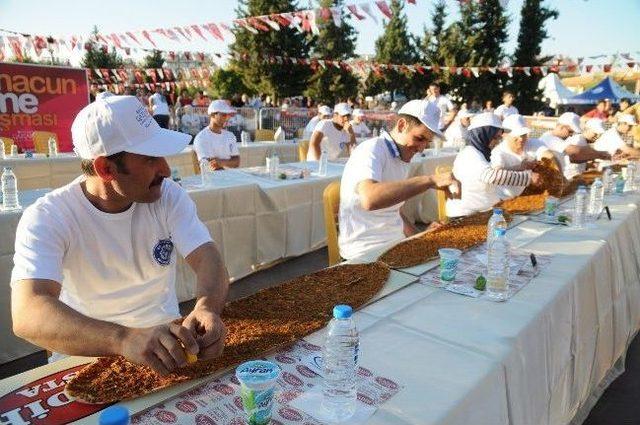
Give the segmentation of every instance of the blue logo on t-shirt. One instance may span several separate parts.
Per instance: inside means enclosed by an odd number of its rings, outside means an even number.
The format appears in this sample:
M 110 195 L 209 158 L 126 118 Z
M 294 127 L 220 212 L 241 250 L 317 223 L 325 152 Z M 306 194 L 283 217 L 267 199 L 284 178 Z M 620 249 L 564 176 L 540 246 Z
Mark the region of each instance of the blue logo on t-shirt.
M 169 239 L 160 239 L 153 249 L 153 255 L 155 260 L 161 265 L 165 266 L 170 264 L 171 256 L 173 249 L 173 242 Z

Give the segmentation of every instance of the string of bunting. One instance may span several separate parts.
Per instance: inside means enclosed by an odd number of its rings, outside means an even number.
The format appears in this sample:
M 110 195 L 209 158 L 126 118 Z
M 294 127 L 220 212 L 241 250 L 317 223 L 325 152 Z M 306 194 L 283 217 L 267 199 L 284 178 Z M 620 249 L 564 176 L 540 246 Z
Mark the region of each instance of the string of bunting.
M 86 69 L 88 79 L 90 83 L 101 84 L 110 84 L 119 83 L 126 84 L 130 83 L 139 84 L 146 84 L 150 79 L 153 84 L 160 83 L 173 82 L 179 80 L 195 79 L 200 80 L 208 80 L 216 68 L 212 66 L 203 66 L 199 67 L 165 68 L 149 68 L 145 69 L 135 68 L 122 68 L 112 69 L 102 68 Z
M 88 48 L 87 43 L 93 43 L 105 49 L 113 48 L 124 51 L 127 56 L 133 52 L 157 49 L 157 38 L 183 44 L 198 40 L 209 42 L 215 40 L 224 42 L 233 40 L 235 31 L 245 29 L 255 34 L 272 31 L 279 31 L 283 28 L 293 28 L 302 33 L 320 34 L 318 24 L 332 19 L 336 25 L 341 25 L 342 20 L 347 14 L 359 21 L 371 18 L 377 24 L 380 17 L 390 19 L 392 15 L 388 0 L 371 0 L 366 2 L 346 4 L 341 7 L 320 8 L 248 17 L 236 19 L 231 22 L 211 22 L 146 30 L 126 31 L 121 33 L 99 34 L 86 36 L 76 35 L 65 37 L 56 37 L 23 33 L 1 29 L 0 30 L 11 35 L 0 36 L 0 61 L 4 60 L 8 52 L 12 52 L 18 61 L 23 61 L 24 51 L 32 51 L 39 58 L 43 51 L 50 49 L 60 55 L 64 49 L 70 53 Z M 409 4 L 416 4 L 416 0 L 402 0 Z

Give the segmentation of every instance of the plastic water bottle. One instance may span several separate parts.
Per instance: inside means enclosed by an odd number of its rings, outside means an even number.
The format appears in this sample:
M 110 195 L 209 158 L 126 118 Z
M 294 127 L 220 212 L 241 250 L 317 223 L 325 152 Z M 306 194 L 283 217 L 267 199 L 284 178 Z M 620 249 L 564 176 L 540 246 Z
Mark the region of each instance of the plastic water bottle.
M 629 191 L 634 191 L 637 189 L 635 185 L 636 181 L 637 169 L 636 165 L 634 162 L 630 162 L 627 166 L 626 183 L 626 189 Z
M 487 229 L 487 244 L 489 244 L 493 239 L 495 235 L 495 229 L 500 228 L 507 230 L 507 223 L 505 219 L 503 214 L 503 210 L 499 208 L 494 208 L 493 213 L 488 222 Z
M 584 228 L 586 219 L 587 207 L 587 190 L 584 185 L 580 185 L 576 193 L 575 198 L 574 215 L 573 220 L 573 224 L 575 228 Z
M 250 140 L 250 136 L 248 132 L 246 131 L 242 131 L 241 134 L 241 145 L 244 146 L 248 146 Z
M 374 127 L 372 131 L 372 137 L 378 137 L 379 135 L 379 131 L 378 129 Z
M 336 305 L 333 310 L 333 318 L 328 326 L 323 353 L 323 398 L 322 405 L 333 422 L 343 422 L 349 419 L 355 413 L 357 398 L 357 371 L 359 344 L 359 338 L 355 323 L 352 317 L 352 308 L 347 305 Z
M 3 210 L 15 210 L 20 208 L 18 197 L 17 180 L 15 175 L 10 167 L 5 167 L 1 177 L 1 188 L 3 200 Z
M 279 158 L 277 154 L 274 149 L 274 151 L 272 151 L 267 162 L 267 170 L 271 179 L 276 179 L 278 175 L 279 162 Z
M 506 229 L 500 228 L 496 228 L 494 232 L 494 236 L 489 245 L 488 253 L 487 270 L 486 295 L 490 299 L 494 301 L 505 301 L 508 296 L 509 265 L 510 259 L 510 249 L 509 244 L 506 238 Z
M 324 148 L 321 152 L 321 155 L 319 160 L 318 171 L 318 175 L 321 176 L 325 176 L 327 175 L 328 165 L 328 154 Z
M 211 182 L 213 174 L 213 170 L 210 163 L 208 159 L 204 158 L 199 161 L 201 173 L 201 182 L 203 187 L 207 187 Z
M 614 182 L 615 193 L 618 195 L 623 195 L 625 186 L 625 180 L 622 174 L 618 174 L 618 175 Z
M 129 411 L 126 407 L 117 405 L 115 406 L 111 406 L 102 411 L 100 415 L 99 421 L 99 425 L 126 425 L 130 424 L 130 415 Z
M 592 184 L 590 189 L 589 210 L 590 219 L 594 220 L 597 216 L 602 210 L 604 206 L 604 186 L 602 181 L 598 177 Z
M 48 140 L 48 152 L 50 157 L 54 157 L 58 155 L 58 146 L 56 141 L 55 138 L 51 137 Z
M 602 180 L 605 194 L 611 194 L 612 188 L 612 170 L 609 168 L 605 168 L 602 175 Z

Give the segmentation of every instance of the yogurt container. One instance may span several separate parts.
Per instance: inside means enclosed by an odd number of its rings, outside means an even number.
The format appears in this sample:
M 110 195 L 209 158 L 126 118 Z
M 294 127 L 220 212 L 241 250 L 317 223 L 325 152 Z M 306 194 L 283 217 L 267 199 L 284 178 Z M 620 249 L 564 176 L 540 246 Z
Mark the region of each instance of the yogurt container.
M 245 362 L 236 368 L 236 376 L 241 386 L 241 396 L 245 412 L 247 416 L 247 423 L 250 425 L 264 425 L 269 424 L 271 418 L 275 388 L 277 379 L 280 373 L 280 367 L 274 363 L 262 360 Z

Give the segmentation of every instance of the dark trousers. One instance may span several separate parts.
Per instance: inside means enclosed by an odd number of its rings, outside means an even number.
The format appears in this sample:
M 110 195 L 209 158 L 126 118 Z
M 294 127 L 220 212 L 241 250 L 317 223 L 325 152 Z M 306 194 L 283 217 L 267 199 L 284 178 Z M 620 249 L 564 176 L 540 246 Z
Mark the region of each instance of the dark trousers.
M 169 120 L 169 115 L 154 115 L 153 117 L 159 125 L 162 128 L 166 129 L 168 128 Z

